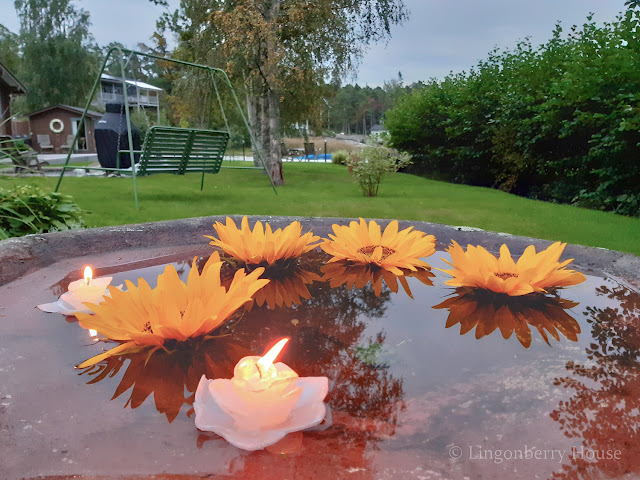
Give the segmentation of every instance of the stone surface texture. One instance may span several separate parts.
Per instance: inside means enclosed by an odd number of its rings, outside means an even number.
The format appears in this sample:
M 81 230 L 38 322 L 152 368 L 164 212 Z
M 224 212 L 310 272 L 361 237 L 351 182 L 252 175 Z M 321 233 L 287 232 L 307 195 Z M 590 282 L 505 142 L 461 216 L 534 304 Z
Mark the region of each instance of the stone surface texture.
M 184 252 L 186 247 L 200 248 L 209 241 L 203 235 L 214 235 L 213 222 L 225 222 L 226 216 L 213 216 L 101 228 L 28 236 L 0 241 L 0 286 L 23 275 L 58 262 L 71 269 L 80 268 L 89 261 L 98 262 L 106 256 L 112 259 L 108 264 L 113 265 L 114 261 L 124 263 Z M 506 243 L 515 257 L 519 256 L 527 245 L 534 244 L 537 249 L 543 249 L 554 242 L 501 233 L 475 230 L 465 227 L 414 221 L 399 221 L 401 229 L 410 226 L 436 236 L 438 250 L 445 249 L 452 239 L 464 246 L 468 244 L 481 245 L 496 254 L 502 244 Z M 596 271 L 612 277 L 636 290 L 640 291 L 640 257 L 626 253 L 599 248 L 576 245 L 567 245 L 562 258 L 574 258 L 573 267 L 587 274 Z M 269 222 L 273 228 L 283 228 L 294 220 L 300 221 L 304 229 L 313 229 L 314 234 L 325 237 L 330 233 L 332 224 L 346 225 L 354 219 L 307 217 L 249 216 L 251 226 L 257 220 Z M 236 215 L 231 217 L 239 225 L 242 217 Z M 390 220 L 377 219 L 384 227 Z M 114 252 L 119 253 L 115 259 L 111 258 Z

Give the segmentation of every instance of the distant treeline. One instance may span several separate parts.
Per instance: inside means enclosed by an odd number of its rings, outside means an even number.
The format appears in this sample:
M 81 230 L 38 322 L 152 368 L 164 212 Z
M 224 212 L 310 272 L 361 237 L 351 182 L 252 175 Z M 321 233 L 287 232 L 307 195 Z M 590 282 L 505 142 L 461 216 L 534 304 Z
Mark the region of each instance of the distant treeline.
M 370 134 L 372 126 L 383 123 L 385 113 L 394 106 L 401 97 L 415 90 L 422 88 L 423 84 L 419 82 L 405 86 L 400 72 L 397 78 L 384 83 L 382 87 L 361 87 L 357 84 L 344 86 L 332 89 L 334 96 L 326 99 L 327 103 L 328 117 L 323 120 L 323 128 L 335 132 L 349 134 Z
M 590 15 L 582 27 L 573 27 L 564 35 L 559 24 L 549 41 L 535 49 L 528 40 L 521 42 L 514 49 L 502 52 L 496 50 L 469 72 L 450 76 L 441 81 L 433 81 L 399 100 L 398 104 L 386 115 L 386 124 L 395 147 L 407 150 L 414 155 L 414 165 L 423 172 L 457 182 L 492 187 L 534 198 L 569 203 L 636 216 L 640 211 L 640 9 L 632 5 L 612 23 L 597 26 Z

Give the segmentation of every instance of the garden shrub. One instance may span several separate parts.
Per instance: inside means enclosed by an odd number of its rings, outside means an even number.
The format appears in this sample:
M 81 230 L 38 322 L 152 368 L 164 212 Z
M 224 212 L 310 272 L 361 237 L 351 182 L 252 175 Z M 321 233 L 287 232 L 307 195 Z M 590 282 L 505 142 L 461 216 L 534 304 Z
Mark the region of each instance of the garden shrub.
M 82 218 L 83 211 L 73 202 L 70 196 L 52 192 L 46 192 L 35 186 L 19 186 L 11 190 L 0 189 L 0 238 L 2 239 L 33 234 L 84 228 L 85 224 Z
M 332 153 L 332 162 L 333 164 L 346 165 L 347 158 L 349 153 L 345 150 L 339 150 L 337 151 Z
M 456 182 L 492 187 L 525 196 L 551 201 L 569 203 L 630 215 L 640 215 L 640 86 L 640 44 L 637 33 L 640 29 L 640 9 L 632 5 L 613 22 L 598 27 L 590 15 L 581 27 L 574 27 L 565 34 L 559 24 L 548 41 L 535 49 L 528 39 L 503 52 L 495 50 L 470 71 L 430 82 L 421 89 L 403 97 L 386 116 L 385 125 L 391 134 L 391 146 L 411 152 L 417 164 L 414 171 Z
M 377 196 L 380 183 L 384 176 L 395 172 L 404 167 L 408 166 L 411 162 L 410 156 L 404 153 L 400 153 L 396 150 L 380 145 L 369 143 L 356 155 L 351 153 L 346 162 L 350 172 L 358 183 L 362 192 L 363 196 Z

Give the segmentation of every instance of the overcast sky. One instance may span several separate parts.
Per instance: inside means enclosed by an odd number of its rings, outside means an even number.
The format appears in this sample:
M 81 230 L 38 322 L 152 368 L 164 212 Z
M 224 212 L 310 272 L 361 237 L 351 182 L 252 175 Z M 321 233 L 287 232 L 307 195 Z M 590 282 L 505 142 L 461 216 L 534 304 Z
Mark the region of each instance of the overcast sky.
M 594 12 L 594 19 L 599 23 L 613 20 L 617 14 L 625 9 L 623 0 L 405 0 L 411 16 L 404 25 L 394 28 L 391 39 L 387 45 L 381 44 L 372 46 L 362 60 L 357 77 L 358 84 L 374 86 L 396 77 L 401 71 L 406 83 L 443 77 L 451 71 L 467 70 L 496 46 L 503 49 L 513 47 L 519 39 L 530 36 L 534 44 L 540 44 L 549 38 L 556 22 L 560 20 L 567 30 L 571 25 L 584 23 L 589 12 Z M 89 11 L 92 23 L 91 31 L 99 45 L 105 45 L 112 41 L 119 41 L 132 49 L 140 42 L 148 42 L 155 28 L 155 21 L 163 10 L 147 0 L 75 0 L 75 4 Z M 19 27 L 12 0 L 0 0 L 0 22 L 16 34 Z M 180 0 L 169 0 L 175 8 Z

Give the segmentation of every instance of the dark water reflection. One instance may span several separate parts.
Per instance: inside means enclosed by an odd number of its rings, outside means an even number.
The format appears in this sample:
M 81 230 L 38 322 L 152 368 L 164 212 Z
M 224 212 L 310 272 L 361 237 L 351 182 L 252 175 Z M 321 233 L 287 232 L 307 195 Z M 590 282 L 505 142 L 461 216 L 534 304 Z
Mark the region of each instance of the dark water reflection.
M 587 360 L 582 362 L 570 361 L 566 364 L 568 375 L 554 379 L 554 383 L 566 389 L 572 395 L 566 400 L 561 401 L 551 415 L 566 436 L 579 440 L 581 444 L 570 464 L 563 467 L 562 471 L 554 474 L 554 478 L 563 479 L 596 478 L 618 478 L 625 474 L 640 474 L 640 296 L 618 285 L 609 284 L 596 288 L 596 294 L 614 301 L 617 306 L 587 307 L 587 318 L 590 328 L 591 344 L 585 349 Z
M 134 387 L 127 403 L 133 408 L 139 407 L 152 392 L 159 412 L 165 413 L 170 422 L 176 417 L 183 403 L 189 405 L 193 402 L 193 393 L 202 374 L 210 378 L 229 378 L 233 376 L 233 366 L 244 356 L 262 352 L 267 344 L 273 343 L 274 331 L 280 336 L 290 336 L 292 340 L 281 358 L 299 372 L 300 376 L 328 376 L 333 383 L 327 401 L 330 406 L 357 416 L 391 417 L 391 405 L 402 398 L 402 382 L 391 377 L 384 367 L 363 357 L 362 350 L 357 348 L 366 326 L 365 318 L 383 317 L 391 294 L 388 290 L 377 296 L 371 285 L 358 289 L 331 289 L 324 283 L 308 283 L 308 300 L 298 297 L 291 308 L 269 308 L 269 305 L 285 304 L 279 300 L 295 296 L 281 293 L 288 288 L 294 293 L 301 288 L 281 274 L 274 282 L 279 286 L 269 291 L 234 325 L 214 332 L 222 337 L 169 352 L 157 351 L 150 355 L 148 351 L 115 357 L 82 372 L 92 377 L 90 384 L 114 377 L 123 365 L 129 363 L 113 398 Z M 293 279 L 307 278 L 320 279 L 316 274 L 303 270 L 293 270 Z M 385 333 L 379 332 L 371 342 L 369 350 L 374 351 L 376 345 L 384 345 Z M 185 277 L 188 271 L 183 263 L 177 268 Z M 183 387 L 192 395 L 183 396 Z M 296 358 L 304 358 L 304 363 L 297 362 Z
M 151 352 L 147 350 L 137 353 L 111 357 L 81 372 L 92 378 L 86 383 L 93 384 L 117 376 L 121 369 L 126 365 L 120 381 L 111 399 L 115 399 L 128 392 L 126 405 L 134 409 L 142 405 L 152 393 L 156 408 L 159 413 L 164 414 L 170 423 L 175 419 L 184 405 L 193 405 L 195 392 L 200 378 L 203 374 L 208 378 L 228 378 L 233 376 L 233 369 L 238 360 L 253 353 L 232 341 L 207 340 L 203 343 L 173 350 L 169 352 L 162 350 Z
M 25 367 L 14 372 L 46 384 L 49 377 L 62 386 L 55 391 L 51 405 L 74 403 L 79 407 L 73 423 L 50 431 L 40 427 L 45 438 L 65 438 L 70 445 L 118 455 L 119 462 L 108 462 L 109 455 L 78 455 L 76 466 L 50 467 L 55 461 L 43 453 L 41 467 L 29 465 L 26 459 L 10 463 L 7 479 L 53 473 L 111 475 L 165 473 L 231 475 L 241 478 L 563 478 L 620 478 L 640 472 L 640 363 L 640 296 L 609 280 L 589 276 L 586 283 L 543 298 L 508 298 L 443 287 L 443 280 L 430 274 L 409 278 L 401 291 L 393 279 L 369 273 L 368 280 L 341 277 L 334 289 L 319 266 L 324 254 L 312 253 L 296 273 L 298 281 L 279 276 L 280 285 L 244 311 L 239 321 L 214 333 L 222 337 L 172 351 L 143 352 L 111 358 L 75 375 L 72 366 L 113 344 L 91 344 L 88 334 L 78 326 L 39 312 L 30 313 L 29 329 L 18 322 L 12 327 L 0 324 L 0 333 L 18 339 L 8 351 L 13 356 L 25 355 L 38 343 L 33 330 L 48 338 L 46 363 L 40 370 Z M 301 452 L 283 457 L 266 452 L 243 453 L 214 435 L 198 433 L 189 415 L 200 376 L 230 378 L 237 360 L 248 354 L 262 354 L 266 347 L 285 335 L 292 339 L 280 358 L 302 376 L 326 376 L 331 380 L 327 401 L 332 413 L 329 429 L 303 433 Z M 566 451 L 562 460 L 496 461 L 479 452 L 531 448 Z M 143 276 L 152 286 L 165 265 L 138 265 L 127 271 L 110 271 L 114 285 Z M 14 395 L 41 412 L 51 408 L 27 387 L 16 381 Z M 571 455 L 573 448 L 621 451 L 617 459 L 592 459 Z M 33 442 L 16 422 L 12 427 L 16 452 Z M 130 445 L 124 452 L 119 444 L 128 436 L 146 438 L 146 447 Z M 174 264 L 185 282 L 192 258 Z M 451 448 L 461 447 L 461 458 L 451 459 Z M 10 418 L 28 419 L 28 408 Z M 89 408 L 102 413 L 97 418 L 87 419 Z M 29 300 L 34 304 L 52 300 L 48 298 Z M 56 417 L 57 408 L 46 415 Z M 0 407 L 0 428 L 4 417 Z
M 464 288 L 458 288 L 455 295 L 438 305 L 433 306 L 434 309 L 446 309 L 450 312 L 445 327 L 449 328 L 460 323 L 460 334 L 464 335 L 475 327 L 475 338 L 479 339 L 498 330 L 506 340 L 514 334 L 523 347 L 529 348 L 532 340 L 531 330 L 535 329 L 549 346 L 548 334 L 560 342 L 560 335 L 571 341 L 576 341 L 580 332 L 579 323 L 566 311 L 580 305 L 576 302 L 561 298 L 554 294 L 546 295 L 529 295 L 512 297 L 484 290 Z

